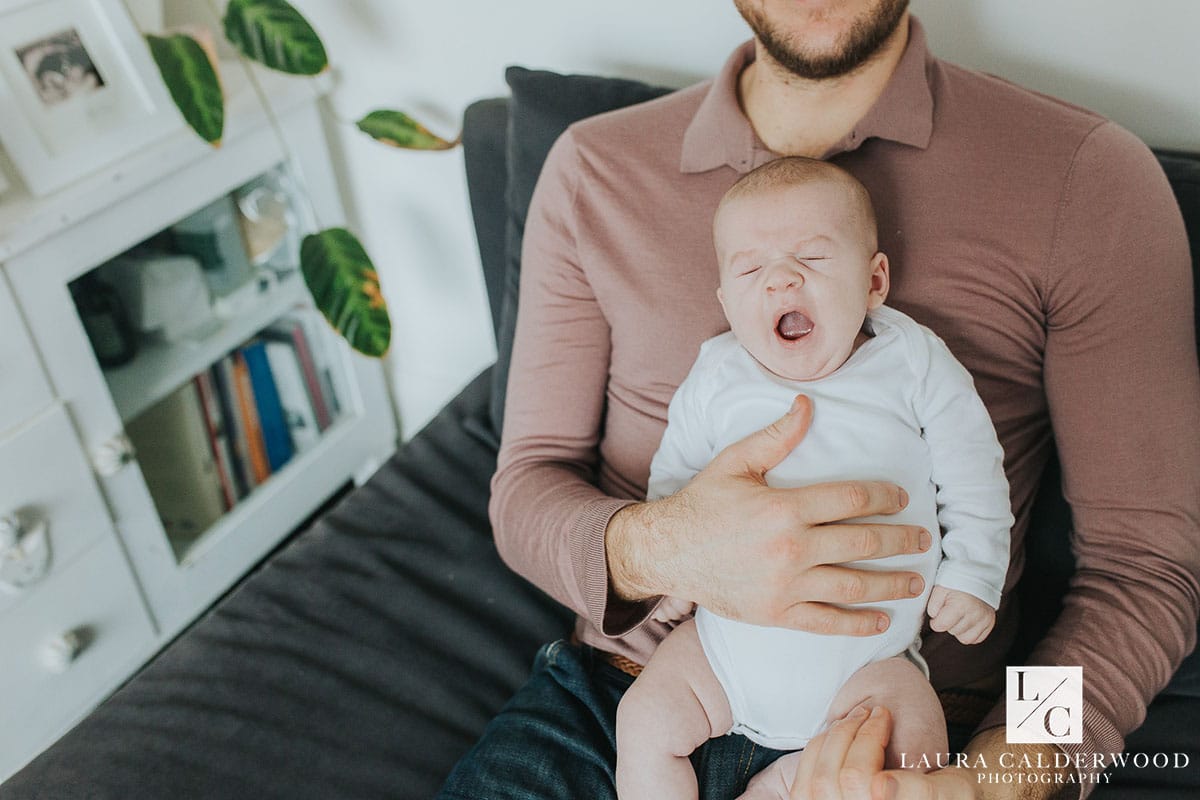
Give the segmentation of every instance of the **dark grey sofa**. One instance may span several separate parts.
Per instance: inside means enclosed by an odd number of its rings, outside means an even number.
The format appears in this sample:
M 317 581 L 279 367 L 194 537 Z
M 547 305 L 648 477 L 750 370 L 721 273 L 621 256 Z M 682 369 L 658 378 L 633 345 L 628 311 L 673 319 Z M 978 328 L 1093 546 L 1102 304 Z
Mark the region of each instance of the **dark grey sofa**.
M 464 137 L 471 200 L 501 356 L 497 369 L 485 371 L 369 481 L 294 540 L 65 737 L 0 788 L 0 797 L 15 800 L 38 798 L 424 798 L 433 796 L 447 772 L 526 675 L 537 646 L 568 631 L 570 614 L 502 565 L 494 548 L 486 512 L 489 479 L 494 469 L 504 374 L 515 308 L 516 255 L 528 196 L 549 143 L 574 118 L 655 95 L 662 90 L 628 82 L 514 71 L 509 75 L 515 98 L 477 102 L 466 113 Z M 1189 753 L 1193 770 L 1126 770 L 1094 795 L 1102 800 L 1200 797 L 1200 663 L 1194 655 L 1152 708 L 1146 724 L 1129 739 L 1130 751 Z M 1051 620 L 1072 564 L 1067 538 L 1070 519 L 1052 466 L 1039 499 L 1028 567 L 1021 586 L 1026 647 Z M 1184 209 L 1193 243 L 1200 245 L 1200 158 L 1162 154 Z

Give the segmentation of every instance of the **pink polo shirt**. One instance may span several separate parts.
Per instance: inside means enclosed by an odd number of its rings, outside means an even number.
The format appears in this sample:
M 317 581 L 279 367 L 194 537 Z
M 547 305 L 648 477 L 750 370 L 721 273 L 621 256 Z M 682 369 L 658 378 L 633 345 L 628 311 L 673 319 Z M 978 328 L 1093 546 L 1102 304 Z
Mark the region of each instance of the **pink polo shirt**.
M 914 18 L 906 51 L 881 97 L 849 135 L 826 155 L 865 183 L 877 204 L 881 247 L 892 260 L 890 304 L 934 330 L 973 375 L 1005 450 L 1015 523 L 1007 591 L 1020 577 L 1033 497 L 1053 444 L 1059 449 L 1066 497 L 1072 506 L 1078 570 L 1058 621 L 1033 654 L 1031 664 L 1083 665 L 1085 681 L 1084 751 L 1115 752 L 1193 644 L 1200 601 L 1200 387 L 1193 327 L 1191 269 L 1182 219 L 1166 180 L 1149 150 L 1129 132 L 1090 112 L 937 59 L 928 53 L 922 28 Z M 576 124 L 555 144 L 537 186 L 525 233 L 520 302 L 501 449 L 490 509 L 500 553 L 514 569 L 579 614 L 578 635 L 588 643 L 644 663 L 667 629 L 646 618 L 647 607 L 610 597 L 604 545 L 606 522 L 626 503 L 644 498 L 650 461 L 665 428 L 667 405 L 705 340 L 729 328 L 714 294 L 719 280 L 711 240 L 711 219 L 720 196 L 741 174 L 777 156 L 762 145 L 738 105 L 735 80 L 754 53 L 751 43 L 736 50 L 715 80 Z M 1006 593 L 994 634 L 982 645 L 966 648 L 945 634 L 929 634 L 924 649 L 937 688 L 958 686 L 1001 671 L 1014 633 L 1016 612 Z M 986 724 L 1003 722 L 1003 707 Z

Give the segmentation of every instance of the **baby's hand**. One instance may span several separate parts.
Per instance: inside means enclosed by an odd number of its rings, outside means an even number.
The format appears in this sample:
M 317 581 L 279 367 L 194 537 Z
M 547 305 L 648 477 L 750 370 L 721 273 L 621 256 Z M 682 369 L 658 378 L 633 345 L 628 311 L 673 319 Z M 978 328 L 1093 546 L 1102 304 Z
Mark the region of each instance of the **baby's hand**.
M 669 623 L 677 623 L 690 616 L 694 610 L 696 604 L 669 596 L 665 596 L 651 616 L 655 621 Z
M 995 612 L 988 604 L 971 594 L 934 585 L 931 591 L 927 609 L 930 619 L 931 628 L 935 631 L 948 631 L 962 643 L 968 645 L 977 644 L 984 641 L 993 628 L 995 620 Z

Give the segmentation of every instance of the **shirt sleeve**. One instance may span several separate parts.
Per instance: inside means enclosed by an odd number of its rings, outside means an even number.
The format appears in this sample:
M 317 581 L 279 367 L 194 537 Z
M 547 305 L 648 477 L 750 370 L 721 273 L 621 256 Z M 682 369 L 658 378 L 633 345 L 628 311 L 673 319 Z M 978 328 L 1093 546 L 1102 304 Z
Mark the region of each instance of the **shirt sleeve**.
M 647 499 L 652 500 L 672 495 L 688 484 L 695 475 L 707 466 L 715 452 L 710 432 L 705 424 L 703 411 L 706 406 L 703 397 L 705 386 L 703 363 L 706 348 L 702 347 L 700 358 L 673 396 L 668 407 L 668 422 L 658 449 L 651 462 L 648 486 Z
M 652 610 L 654 602 L 630 603 L 610 595 L 604 536 L 610 518 L 634 499 L 609 497 L 595 486 L 610 355 L 610 329 L 577 252 L 574 210 L 579 157 L 569 129 L 551 148 L 534 192 L 524 232 L 518 312 L 507 390 L 502 439 L 489 507 L 498 553 L 512 569 L 609 635 L 620 636 L 644 622 Z
M 930 448 L 932 463 L 932 479 L 937 488 L 938 521 L 942 531 L 942 558 L 934 583 L 946 588 L 966 592 L 998 609 L 1009 561 L 1011 528 L 1013 524 L 1009 487 L 1003 468 L 1003 453 L 988 411 L 977 393 L 969 372 L 956 360 L 942 340 L 930 333 L 923 336 L 928 356 L 928 365 L 916 405 L 917 415 Z
M 1110 122 L 1095 128 L 1078 148 L 1056 213 L 1055 234 L 1043 286 L 1046 321 L 1044 376 L 1049 412 L 1062 467 L 1064 495 L 1072 510 L 1076 568 L 1059 618 L 1028 659 L 1034 665 L 1082 665 L 1084 686 L 1083 743 L 1060 745 L 1067 753 L 1121 752 L 1125 736 L 1143 722 L 1147 707 L 1195 644 L 1200 592 L 1200 380 L 1196 354 L 1191 265 L 1183 221 L 1169 185 L 1151 152 L 1137 138 Z

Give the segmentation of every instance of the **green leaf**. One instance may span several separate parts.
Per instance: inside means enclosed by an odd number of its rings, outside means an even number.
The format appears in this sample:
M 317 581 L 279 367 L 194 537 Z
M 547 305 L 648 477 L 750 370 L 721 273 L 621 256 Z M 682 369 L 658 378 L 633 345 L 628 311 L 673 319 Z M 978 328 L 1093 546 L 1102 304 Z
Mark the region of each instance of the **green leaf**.
M 312 75 L 320 73 L 328 67 L 328 61 L 322 41 L 306 19 L 291 5 L 283 0 L 230 0 L 224 19 L 225 36 L 242 54 L 273 69 L 291 74 Z
M 191 128 L 204 140 L 218 147 L 223 133 L 224 114 L 224 101 L 221 84 L 213 65 L 200 43 L 190 36 L 183 34 L 167 36 L 145 35 L 155 63 L 174 102 Z
M 453 148 L 458 144 L 458 140 L 450 141 L 434 135 L 423 126 L 403 112 L 392 110 L 375 110 L 355 123 L 360 130 L 384 144 L 399 148 L 423 150 L 444 150 Z
M 385 302 L 382 296 L 377 272 L 358 239 L 345 228 L 331 228 L 305 237 L 301 246 L 301 270 L 315 304 L 329 322 L 355 350 L 372 357 L 382 357 L 390 345 L 391 325 Z

